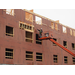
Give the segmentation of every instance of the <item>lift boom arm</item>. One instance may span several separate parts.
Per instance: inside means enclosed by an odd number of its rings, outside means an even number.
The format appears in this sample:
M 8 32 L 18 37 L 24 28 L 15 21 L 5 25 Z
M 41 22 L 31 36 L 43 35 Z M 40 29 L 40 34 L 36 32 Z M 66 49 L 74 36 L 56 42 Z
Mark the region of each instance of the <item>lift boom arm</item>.
M 50 37 L 41 37 L 43 38 L 39 38 L 39 40 L 47 40 L 48 39 L 60 47 L 67 52 L 75 57 L 75 54 L 73 53 L 69 50 L 57 42 Z

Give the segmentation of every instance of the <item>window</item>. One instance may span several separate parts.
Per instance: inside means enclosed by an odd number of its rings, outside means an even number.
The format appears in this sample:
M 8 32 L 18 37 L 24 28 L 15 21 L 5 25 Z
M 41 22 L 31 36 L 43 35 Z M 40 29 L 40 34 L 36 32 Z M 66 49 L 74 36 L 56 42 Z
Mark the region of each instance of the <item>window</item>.
M 6 26 L 6 35 L 8 36 L 12 36 L 13 38 L 13 27 Z
M 56 63 L 58 62 L 58 56 L 57 55 L 53 55 L 53 62 Z
M 38 39 L 39 37 L 37 33 L 36 36 L 36 44 L 42 44 L 42 41 Z
M 25 14 L 26 20 L 31 21 L 29 22 L 33 22 L 33 15 L 30 13 L 26 12 Z
M 72 45 L 72 49 L 75 50 L 75 44 L 73 42 Z
M 14 9 L 6 9 L 6 14 L 8 14 L 14 16 Z
M 51 22 L 51 28 L 54 29 L 54 24 L 55 23 Z
M 36 24 L 42 25 L 42 19 L 40 17 L 36 16 L 35 15 L 35 20 Z
M 67 47 L 67 41 L 63 41 L 63 45 L 66 49 Z
M 64 56 L 64 63 L 68 63 L 68 57 L 66 56 Z
M 75 36 L 75 30 L 73 30 L 73 36 Z
M 13 59 L 13 49 L 10 49 L 6 48 L 5 53 L 5 58 L 8 59 Z
M 55 39 L 54 37 L 53 40 L 57 41 L 56 37 Z M 54 42 L 53 45 L 53 46 L 57 46 Z
M 72 60 L 73 60 L 73 64 L 75 64 L 75 57 L 73 57 Z
M 19 28 L 27 31 L 33 32 L 34 30 L 34 26 L 26 23 L 20 22 L 19 23 Z
M 70 35 L 72 35 L 72 29 L 70 29 Z
M 26 42 L 31 42 L 32 44 L 33 40 L 33 33 L 26 31 Z
M 55 25 L 55 30 L 58 30 L 58 26 L 56 22 Z
M 36 53 L 36 61 L 42 61 L 42 53 Z
M 27 51 L 26 52 L 26 60 L 31 60 L 32 62 L 33 58 L 33 52 Z
M 63 26 L 63 33 L 67 33 L 66 29 L 67 28 Z

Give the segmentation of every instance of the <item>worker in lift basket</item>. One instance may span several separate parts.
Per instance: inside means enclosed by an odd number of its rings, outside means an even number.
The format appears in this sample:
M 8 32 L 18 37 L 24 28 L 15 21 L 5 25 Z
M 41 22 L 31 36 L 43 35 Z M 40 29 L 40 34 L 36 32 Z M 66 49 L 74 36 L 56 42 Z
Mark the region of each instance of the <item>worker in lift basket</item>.
M 37 29 L 39 32 L 39 36 L 41 39 L 42 35 L 42 31 L 43 33 L 42 27 L 39 31 L 39 29 Z

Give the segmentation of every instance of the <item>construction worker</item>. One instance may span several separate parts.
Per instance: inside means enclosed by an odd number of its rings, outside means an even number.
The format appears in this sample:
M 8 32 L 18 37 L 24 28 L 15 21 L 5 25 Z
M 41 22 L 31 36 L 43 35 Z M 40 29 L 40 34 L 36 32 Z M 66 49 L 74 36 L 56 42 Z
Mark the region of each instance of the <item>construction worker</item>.
M 37 29 L 39 32 L 39 36 L 41 39 L 42 35 L 42 31 L 43 33 L 42 27 L 39 31 L 39 29 Z

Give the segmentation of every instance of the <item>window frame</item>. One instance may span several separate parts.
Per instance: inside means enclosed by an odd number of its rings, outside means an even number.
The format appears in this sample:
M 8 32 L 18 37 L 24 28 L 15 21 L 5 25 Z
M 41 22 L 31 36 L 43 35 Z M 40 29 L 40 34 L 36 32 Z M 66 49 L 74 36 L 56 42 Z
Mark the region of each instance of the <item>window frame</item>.
M 72 57 L 72 61 L 74 65 L 75 63 L 74 60 L 75 62 L 75 57 Z
M 73 36 L 75 36 L 75 30 L 73 30 Z
M 34 32 L 34 26 L 30 24 L 22 22 L 19 21 L 19 28 L 30 32 Z
M 29 43 L 33 43 L 33 34 L 34 33 L 26 31 L 25 33 L 26 35 L 25 34 L 25 40 L 30 40 L 25 42 L 27 42 L 32 41 L 32 42 Z M 27 36 L 26 32 L 31 34 L 32 35 L 31 38 L 27 37 L 26 36 Z
M 14 9 L 6 9 L 6 14 L 14 16 Z M 8 11 L 9 10 L 11 11 Z M 12 13 L 12 11 L 13 11 L 13 12 Z
M 42 19 L 42 18 L 36 15 L 35 18 L 35 23 L 39 25 L 42 25 Z M 36 20 L 37 18 L 41 19 L 41 20 L 38 21 Z M 39 21 L 40 21 L 40 22 L 39 23 Z
M 67 42 L 68 41 L 63 41 L 63 45 L 66 49 L 68 47 Z M 66 42 L 66 46 L 65 47 L 64 42 Z
M 29 13 L 30 12 L 25 12 L 25 19 L 28 21 L 33 22 L 33 14 Z M 29 19 L 32 17 L 32 20 Z
M 59 24 L 55 23 L 55 30 L 59 31 L 58 30 L 58 25 Z
M 41 61 L 42 63 L 43 59 L 43 54 L 39 52 L 36 52 L 36 57 L 36 61 Z M 37 57 L 41 57 L 41 59 L 37 58 Z M 38 55 L 38 53 L 39 53 L 39 54 Z
M 70 29 L 70 35 L 72 35 L 72 29 Z
M 64 63 L 66 63 L 67 65 L 68 61 L 68 56 L 64 56 Z M 65 61 L 66 58 L 67 61 Z
M 74 51 L 75 49 L 75 43 L 73 43 L 70 45 L 74 44 L 74 49 L 72 45 L 72 48 Z
M 37 37 L 39 37 L 39 35 L 38 34 L 36 34 L 36 44 L 42 45 L 42 41 L 38 39 L 37 39 Z M 37 36 L 38 35 L 38 36 Z
M 57 39 L 55 38 L 52 39 L 57 42 Z M 53 43 L 53 46 L 57 46 L 57 44 Z
M 64 26 L 62 26 L 63 33 L 67 33 L 67 28 Z
M 33 52 L 31 51 L 26 51 L 26 59 L 27 60 L 33 61 Z M 27 55 L 32 57 L 31 58 L 27 57 Z M 31 54 L 29 53 L 27 53 L 27 52 L 31 52 Z
M 51 29 L 54 29 L 54 22 L 51 22 Z
M 13 59 L 14 55 L 14 51 L 13 49 L 7 48 L 5 48 L 5 57 L 7 59 Z M 13 54 L 12 56 L 8 56 L 7 57 L 6 52 L 11 53 Z M 7 49 L 9 50 L 7 51 L 6 50 L 6 49 Z M 9 51 L 10 50 L 11 50 L 13 51 Z M 9 55 L 9 54 L 8 53 L 8 55 Z
M 53 55 L 53 61 L 54 63 L 58 63 L 58 55 Z
M 6 34 L 5 32 L 6 36 L 12 36 L 13 38 L 14 34 L 14 28 L 9 26 L 6 26 Z M 7 32 L 7 27 L 10 28 L 12 28 L 12 34 Z

